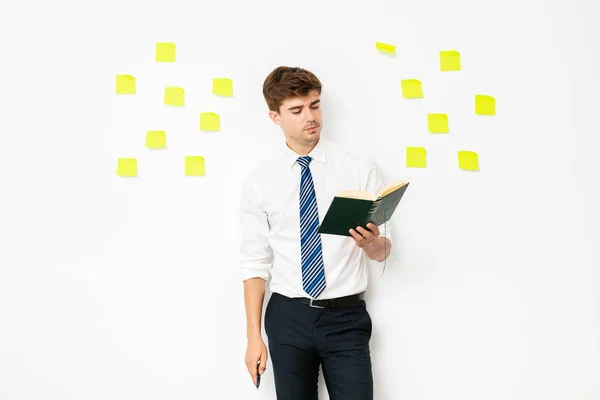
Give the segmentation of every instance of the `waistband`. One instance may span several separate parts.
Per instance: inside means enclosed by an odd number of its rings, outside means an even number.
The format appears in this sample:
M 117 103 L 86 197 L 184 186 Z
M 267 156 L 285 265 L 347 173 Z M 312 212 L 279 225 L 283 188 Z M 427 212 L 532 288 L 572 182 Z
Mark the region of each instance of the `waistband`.
M 310 306 L 314 308 L 350 308 L 364 306 L 366 303 L 364 299 L 364 292 L 357 294 L 328 299 L 315 299 L 303 297 L 287 297 L 290 299 Z

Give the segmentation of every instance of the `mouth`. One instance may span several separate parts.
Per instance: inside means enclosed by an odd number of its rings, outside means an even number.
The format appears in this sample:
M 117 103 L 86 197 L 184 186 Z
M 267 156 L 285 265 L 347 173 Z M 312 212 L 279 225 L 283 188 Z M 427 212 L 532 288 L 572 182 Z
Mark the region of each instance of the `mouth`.
M 308 127 L 307 131 L 312 132 L 316 131 L 318 128 L 318 126 L 314 126 L 309 128 Z

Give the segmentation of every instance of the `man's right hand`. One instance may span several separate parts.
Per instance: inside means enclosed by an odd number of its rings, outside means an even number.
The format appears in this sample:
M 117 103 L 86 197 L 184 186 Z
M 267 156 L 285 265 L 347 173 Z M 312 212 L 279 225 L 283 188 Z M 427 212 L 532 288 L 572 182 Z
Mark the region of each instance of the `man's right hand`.
M 267 349 L 261 337 L 256 339 L 248 340 L 247 350 L 246 352 L 245 361 L 248 371 L 253 379 L 254 386 L 256 386 L 257 378 L 257 371 L 261 375 L 265 372 L 268 355 Z

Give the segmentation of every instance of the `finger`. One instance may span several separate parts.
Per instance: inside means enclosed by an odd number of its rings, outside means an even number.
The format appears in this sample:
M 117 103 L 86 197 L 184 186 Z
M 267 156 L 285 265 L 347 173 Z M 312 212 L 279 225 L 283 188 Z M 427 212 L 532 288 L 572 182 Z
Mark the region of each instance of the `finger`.
M 362 235 L 365 239 L 369 239 L 371 237 L 372 233 L 364 228 L 359 226 L 357 229 Z
M 266 361 L 267 357 L 266 353 L 263 352 L 259 361 L 259 373 L 262 375 L 266 369 Z
M 349 231 L 353 238 L 357 240 L 358 240 L 362 239 L 362 235 L 361 235 L 354 230 L 355 229 L 350 229 Z
M 249 373 L 254 381 L 256 382 L 257 370 L 256 365 L 253 366 L 255 367 L 249 367 L 248 369 Z
M 367 226 L 372 233 L 375 237 L 379 236 L 380 234 L 379 228 L 375 224 L 371 223 L 370 222 Z
M 249 362 L 247 366 L 248 371 L 251 376 L 254 383 L 256 386 L 257 373 L 257 369 L 256 367 L 257 363 L 255 362 Z
M 364 243 L 365 239 L 364 238 L 361 234 L 357 232 L 353 229 L 351 229 L 351 235 L 352 235 L 354 239 L 356 244 L 360 247 L 362 247 Z

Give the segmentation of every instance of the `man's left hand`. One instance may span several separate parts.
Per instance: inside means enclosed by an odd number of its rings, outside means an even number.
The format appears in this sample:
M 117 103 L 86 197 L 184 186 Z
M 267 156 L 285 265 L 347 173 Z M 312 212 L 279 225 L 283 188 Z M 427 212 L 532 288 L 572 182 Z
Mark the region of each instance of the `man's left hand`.
M 350 229 L 350 233 L 354 239 L 358 247 L 365 249 L 372 245 L 376 242 L 376 238 L 380 235 L 380 231 L 376 225 L 372 223 L 368 223 L 367 226 L 368 230 L 361 227 L 357 227 L 356 230 Z

